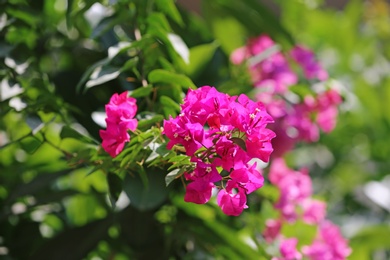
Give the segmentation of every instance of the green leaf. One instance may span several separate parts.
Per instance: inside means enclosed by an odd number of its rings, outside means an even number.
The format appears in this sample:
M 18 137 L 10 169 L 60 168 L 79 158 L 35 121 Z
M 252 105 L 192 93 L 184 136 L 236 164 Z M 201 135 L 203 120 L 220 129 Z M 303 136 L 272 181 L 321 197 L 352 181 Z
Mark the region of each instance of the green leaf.
M 152 116 L 139 121 L 138 124 L 138 129 L 148 129 L 152 126 L 159 122 L 163 122 L 162 121 L 164 118 L 164 116 L 159 114 L 156 114 Z
M 169 172 L 165 177 L 165 181 L 167 187 L 172 181 L 173 181 L 181 176 L 185 171 L 185 169 L 183 168 L 179 169 L 172 170 L 171 172 Z
M 212 21 L 212 27 L 216 38 L 220 44 L 224 52 L 229 55 L 236 49 L 245 45 L 246 43 L 246 37 L 247 33 L 245 28 L 235 19 L 229 16 L 225 17 L 226 16 L 213 16 Z
M 155 168 L 146 168 L 146 176 L 148 180 L 148 185 L 146 186 L 144 185 L 140 175 L 141 173 L 137 173 L 132 176 L 129 174 L 126 175 L 124 182 L 124 190 L 128 196 L 130 200 L 131 205 L 138 209 L 142 211 L 150 210 L 155 208 L 161 204 L 167 197 L 167 190 L 165 184 L 165 179 L 164 172 Z
M 167 118 L 170 114 L 173 118 L 174 117 L 179 113 L 181 109 L 180 105 L 170 98 L 166 96 L 161 96 L 160 99 L 160 103 L 161 103 L 163 107 L 164 113 L 166 116 Z
M 71 0 L 67 0 L 67 4 L 66 17 L 66 24 L 68 29 L 70 29 L 72 24 L 71 13 L 72 13 L 73 3 L 75 1 Z
M 93 71 L 91 75 L 89 80 L 86 83 L 86 88 L 90 88 L 94 86 L 100 85 L 107 82 L 117 78 L 121 72 L 119 68 L 109 67 L 97 66 Z
M 120 71 L 122 72 L 135 68 L 137 66 L 139 59 L 138 57 L 134 57 L 130 59 L 121 67 Z
M 211 42 L 213 43 L 200 45 L 194 47 L 190 49 L 190 60 L 189 64 L 185 68 L 186 71 L 189 76 L 193 78 L 198 76 L 206 66 L 211 60 L 213 57 L 215 52 L 218 47 L 218 43 L 216 42 Z
M 187 76 L 164 70 L 158 69 L 151 71 L 148 76 L 149 81 L 152 83 L 163 83 L 174 84 L 178 84 L 186 88 L 191 88 L 196 89 L 196 87 L 192 81 L 192 80 L 187 77 Z
M 162 11 L 162 12 L 166 14 L 179 25 L 183 27 L 184 23 L 178 10 L 177 9 L 175 4 L 173 0 L 159 0 L 155 2 L 158 9 Z
M 130 92 L 130 96 L 134 97 L 135 98 L 139 98 L 149 96 L 153 89 L 154 88 L 150 85 L 144 87 L 140 87 L 136 89 L 135 90 Z
M 95 63 L 86 70 L 83 75 L 76 87 L 76 91 L 79 93 L 80 91 L 81 93 L 82 87 L 86 81 L 90 78 L 91 74 L 95 71 L 96 68 L 100 67 L 109 62 L 109 59 L 107 58 L 104 59 L 99 61 Z
M 157 29 L 161 29 L 159 31 L 166 33 L 172 31 L 168 21 L 167 20 L 163 14 L 154 12 L 154 13 L 149 14 L 147 18 L 147 22 L 149 26 L 149 32 L 154 31 Z
M 122 191 L 122 179 L 116 174 L 111 172 L 107 174 L 107 180 L 109 191 L 111 204 L 114 209 L 117 199 L 118 201 L 119 196 Z
M 60 138 L 63 139 L 68 138 L 72 138 L 86 143 L 95 144 L 99 144 L 98 142 L 94 140 L 90 137 L 86 136 L 82 134 L 70 127 L 65 125 L 62 129 L 60 134 Z
M 27 137 L 21 140 L 20 143 L 21 146 L 23 150 L 30 154 L 32 154 L 42 145 L 42 141 L 41 141 L 37 138 L 33 136 L 29 137 Z
M 246 149 L 246 145 L 244 140 L 240 138 L 236 137 L 231 137 L 233 138 L 230 138 L 233 142 L 234 143 L 238 145 L 239 147 L 245 151 L 247 151 Z

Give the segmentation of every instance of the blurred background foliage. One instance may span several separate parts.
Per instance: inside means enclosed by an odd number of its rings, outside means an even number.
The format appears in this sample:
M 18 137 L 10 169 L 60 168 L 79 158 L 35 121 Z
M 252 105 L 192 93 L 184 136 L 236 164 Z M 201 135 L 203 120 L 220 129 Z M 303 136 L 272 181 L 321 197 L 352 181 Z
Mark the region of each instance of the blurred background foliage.
M 264 250 L 260 236 L 266 218 L 273 217 L 272 203 L 278 195 L 267 185 L 249 199 L 250 208 L 238 218 L 226 217 L 214 204 L 198 205 L 183 203 L 183 189 L 178 181 L 165 188 L 166 166 L 158 163 L 152 167 L 137 166 L 135 161 L 154 152 L 161 155 L 163 143 L 156 143 L 157 149 L 149 146 L 161 134 L 158 127 L 164 117 L 178 114 L 177 105 L 189 86 L 212 85 L 230 94 L 249 92 L 251 87 L 240 69 L 229 64 L 229 55 L 234 49 L 244 45 L 247 37 L 268 33 L 287 51 L 296 41 L 312 48 L 326 68 L 342 89 L 345 101 L 341 107 L 337 127 L 331 134 L 321 136 L 319 143 L 301 145 L 287 156 L 297 165 L 309 167 L 315 188 L 315 195 L 328 203 L 328 218 L 339 225 L 354 251 L 349 259 L 388 259 L 390 255 L 390 180 L 390 106 L 390 5 L 384 0 L 353 0 L 340 10 L 326 6 L 326 1 L 308 0 L 275 1 L 272 9 L 258 1 L 203 0 L 201 16 L 168 0 L 109 0 L 101 1 L 79 0 L 0 0 L 0 257 L 4 259 L 237 259 L 270 259 Z M 98 147 L 101 115 L 111 94 L 129 89 L 138 100 L 141 133 L 118 160 L 111 160 Z M 107 172 L 118 166 L 134 174 Z

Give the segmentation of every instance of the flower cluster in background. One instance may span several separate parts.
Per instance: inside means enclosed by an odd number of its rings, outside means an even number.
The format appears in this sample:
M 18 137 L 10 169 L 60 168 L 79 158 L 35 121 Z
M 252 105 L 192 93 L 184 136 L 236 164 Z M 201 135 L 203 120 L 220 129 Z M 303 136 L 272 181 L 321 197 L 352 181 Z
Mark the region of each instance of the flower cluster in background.
M 247 45 L 236 50 L 232 53 L 231 58 L 232 63 L 236 64 L 240 64 L 246 61 L 253 84 L 256 89 L 256 99 L 265 104 L 268 112 L 274 118 L 275 122 L 272 128 L 275 132 L 277 137 L 272 141 L 275 151 L 272 156 L 280 156 L 293 148 L 296 142 L 300 141 L 313 142 L 319 140 L 319 130 L 329 132 L 335 127 L 337 114 L 338 113 L 337 106 L 341 103 L 342 99 L 338 91 L 330 86 L 326 86 L 324 81 L 328 79 L 328 74 L 316 60 L 312 51 L 300 45 L 295 46 L 289 53 L 285 54 L 281 52 L 273 40 L 268 35 L 263 35 L 249 40 Z M 314 80 L 322 83 L 317 83 L 317 88 L 312 88 L 304 87 L 300 89 L 298 83 L 300 83 L 298 74 L 292 68 L 294 64 L 302 69 L 304 81 Z
M 236 50 L 232 53 L 231 58 L 232 64 L 246 64 L 253 84 L 256 90 L 256 99 L 264 103 L 269 114 L 274 118 L 275 122 L 272 127 L 277 136 L 272 141 L 274 150 L 269 170 L 269 181 L 279 190 L 280 196 L 274 207 L 279 213 L 279 219 L 268 219 L 263 235 L 268 244 L 278 246 L 279 251 L 273 260 L 294 260 L 299 259 L 322 260 L 345 259 L 351 252 L 347 242 L 342 236 L 338 227 L 326 219 L 326 203 L 312 198 L 312 182 L 307 169 L 296 171 L 288 168 L 283 158 L 284 154 L 292 149 L 298 141 L 314 142 L 318 140 L 320 130 L 327 133 L 334 129 L 338 112 L 337 106 L 343 101 L 337 90 L 326 84 L 329 75 L 316 60 L 313 52 L 303 46 L 297 45 L 288 53 L 282 53 L 270 37 L 266 35 L 262 35 L 249 40 L 247 45 Z M 285 237 L 282 233 L 284 227 L 298 222 L 315 227 L 317 231 L 310 245 L 300 245 L 299 234 L 295 237 Z M 293 67 L 301 67 L 304 85 L 300 85 L 298 73 L 294 72 Z M 306 87 L 311 84 L 315 87 Z
M 120 94 L 115 93 L 110 99 L 109 103 L 105 106 L 106 114 L 106 130 L 100 130 L 99 133 L 102 140 L 102 146 L 106 152 L 110 154 L 111 157 L 115 157 L 123 150 L 125 143 L 130 141 L 130 135 L 128 134 L 128 130 L 134 131 L 137 128 L 138 122 L 134 117 L 137 111 L 136 99 L 127 96 L 129 95 L 127 91 Z
M 346 240 L 342 236 L 337 226 L 325 219 L 326 213 L 326 203 L 312 198 L 312 185 L 307 170 L 303 170 L 295 171 L 288 168 L 282 158 L 272 159 L 269 175 L 270 182 L 277 187 L 280 193 L 279 200 L 275 203 L 274 207 L 279 211 L 280 215 L 278 219 L 269 219 L 266 223 L 266 228 L 263 234 L 265 239 L 269 243 L 279 243 L 279 247 L 281 258 L 275 257 L 274 259 L 282 259 L 286 260 L 291 259 L 302 259 L 302 255 L 311 260 L 322 260 L 345 259 L 351 252 Z M 303 245 L 300 252 L 297 247 L 299 234 L 295 237 L 290 237 L 286 238 L 282 234 L 283 225 L 290 225 L 296 223 L 298 220 L 308 225 L 316 226 L 317 233 L 311 245 Z
M 186 187 L 185 201 L 201 204 L 208 202 L 211 197 L 213 188 L 218 187 L 217 203 L 225 214 L 235 216 L 240 215 L 247 206 L 247 200 L 246 195 L 262 187 L 264 179 L 256 164 L 248 163 L 255 157 L 267 163 L 272 151 L 271 139 L 275 137 L 274 132 L 266 128 L 267 124 L 273 122 L 272 118 L 266 111 L 264 106 L 259 102 L 253 102 L 244 94 L 237 97 L 218 92 L 214 87 L 205 86 L 195 90 L 189 90 L 181 107 L 181 114 L 177 117 L 164 121 L 164 132 L 169 139 L 167 149 L 172 149 L 176 144 L 184 147 L 187 155 L 191 157 L 194 168 L 184 174 L 185 179 L 190 182 Z

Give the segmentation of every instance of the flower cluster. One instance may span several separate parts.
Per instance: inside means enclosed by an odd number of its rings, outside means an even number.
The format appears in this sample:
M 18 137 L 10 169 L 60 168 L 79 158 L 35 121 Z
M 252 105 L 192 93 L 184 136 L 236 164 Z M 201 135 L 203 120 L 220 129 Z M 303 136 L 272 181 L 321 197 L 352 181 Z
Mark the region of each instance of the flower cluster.
M 269 175 L 270 181 L 279 189 L 280 193 L 279 199 L 274 206 L 280 213 L 279 219 L 269 219 L 266 223 L 266 228 L 263 235 L 268 244 L 277 241 L 279 242 L 279 249 L 281 257 L 274 257 L 273 260 L 285 260 L 302 259 L 302 256 L 311 260 L 329 260 L 336 259 L 340 260 L 344 259 L 349 255 L 351 251 L 346 240 L 342 236 L 337 226 L 325 219 L 326 213 L 326 205 L 324 202 L 317 200 L 311 198 L 312 189 L 311 180 L 306 170 L 295 171 L 288 168 L 282 158 L 273 159 Z M 293 237 L 286 238 L 281 234 L 282 226 L 294 223 L 297 221 L 302 221 L 309 225 L 313 225 L 317 227 L 317 234 L 311 245 L 306 245 L 302 247 L 300 252 L 297 248 L 298 238 Z
M 176 145 L 184 146 L 187 155 L 191 157 L 194 168 L 184 174 L 185 179 L 190 182 L 186 187 L 185 201 L 201 204 L 208 202 L 211 197 L 213 188 L 219 188 L 217 203 L 225 214 L 235 216 L 240 215 L 247 206 L 247 195 L 263 186 L 263 177 L 255 162 L 251 165 L 250 160 L 257 157 L 266 163 L 269 159 L 272 150 L 271 139 L 275 136 L 274 132 L 266 128 L 267 124 L 273 122 L 272 117 L 265 111 L 265 107 L 261 103 L 251 101 L 246 95 L 232 96 L 219 92 L 214 88 L 207 85 L 196 90 L 189 90 L 181 107 L 181 114 L 177 117 L 164 121 L 164 132 L 170 140 L 166 148 L 171 149 Z
M 323 82 L 317 83 L 315 89 L 306 88 L 299 90 L 293 88 L 298 82 L 299 77 L 291 68 L 290 64 L 293 62 L 302 68 L 304 76 L 307 80 L 311 80 L 324 81 L 328 79 L 328 74 L 316 60 L 313 52 L 302 46 L 298 45 L 293 48 L 289 53 L 285 54 L 279 51 L 278 46 L 273 42 L 271 38 L 265 35 L 249 40 L 247 45 L 234 51 L 231 56 L 231 61 L 235 64 L 240 64 L 247 60 L 249 72 L 251 76 L 253 84 L 258 92 L 256 98 L 265 104 L 270 115 L 275 119 L 275 123 L 272 128 L 278 136 L 272 141 L 275 151 L 272 156 L 280 156 L 293 148 L 296 142 L 301 140 L 309 142 L 317 141 L 319 137 L 319 130 L 326 132 L 332 131 L 335 126 L 338 111 L 337 107 L 342 101 L 341 97 L 338 91 L 328 86 Z
M 115 157 L 123 150 L 125 143 L 130 141 L 130 135 L 128 134 L 128 130 L 134 131 L 137 128 L 138 122 L 134 117 L 137 111 L 136 99 L 128 96 L 127 90 L 119 95 L 116 93 L 111 97 L 109 103 L 105 106 L 106 114 L 106 130 L 100 130 L 99 133 L 103 141 L 102 146 L 106 152 L 110 154 L 111 157 Z
M 295 171 L 288 168 L 282 158 L 275 158 L 272 162 L 269 175 L 270 182 L 279 189 L 280 193 L 279 199 L 275 206 L 281 213 L 283 220 L 290 222 L 296 221 L 298 217 L 302 218 L 305 223 L 312 224 L 317 224 L 325 218 L 326 212 L 326 205 L 324 202 L 312 199 L 312 186 L 311 179 L 306 168 L 299 171 Z

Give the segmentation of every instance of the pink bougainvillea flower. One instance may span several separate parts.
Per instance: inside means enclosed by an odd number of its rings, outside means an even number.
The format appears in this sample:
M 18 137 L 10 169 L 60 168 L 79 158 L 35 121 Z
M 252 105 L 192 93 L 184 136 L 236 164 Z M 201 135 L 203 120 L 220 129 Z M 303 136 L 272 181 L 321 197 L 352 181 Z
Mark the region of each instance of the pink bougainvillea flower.
M 280 196 L 278 201 L 275 205 L 276 208 L 281 210 L 282 215 L 286 220 L 290 222 L 295 221 L 298 215 L 297 210 L 297 206 L 302 204 L 305 200 L 311 196 L 312 190 L 312 185 L 311 180 L 306 169 L 302 169 L 299 171 L 295 171 L 288 168 L 282 158 L 277 158 L 279 159 L 275 159 L 271 165 L 270 171 L 269 178 L 272 184 L 279 188 L 280 192 Z
M 107 129 L 98 131 L 102 140 L 102 146 L 105 151 L 110 154 L 111 157 L 115 157 L 123 150 L 125 143 L 130 141 L 130 136 L 127 131 L 129 130 L 133 131 L 137 128 L 138 122 L 134 117 L 137 111 L 136 101 L 133 97 L 128 97 L 128 92 L 126 91 L 119 95 L 116 93 L 111 97 L 109 103 L 105 106 L 106 112 L 106 116 Z
M 206 181 L 202 180 L 197 180 L 190 183 L 186 186 L 186 193 L 184 199 L 187 202 L 192 202 L 198 204 L 203 204 L 209 201 L 210 198 L 212 194 L 212 189 L 215 185 L 211 182 Z
M 328 79 L 328 74 L 322 67 L 315 59 L 315 57 L 314 53 L 310 50 L 300 45 L 297 45 L 292 49 L 290 55 L 291 53 L 292 58 L 303 68 L 306 78 L 311 79 L 317 78 L 318 80 L 323 81 Z
M 325 221 L 321 223 L 316 239 L 310 246 L 304 246 L 302 249 L 304 256 L 311 260 L 342 260 L 346 259 L 351 252 L 351 250 L 348 246 L 348 242 L 342 236 L 339 229 L 336 225 L 329 221 Z
M 256 169 L 256 163 L 249 168 L 245 168 L 235 169 L 231 172 L 230 177 L 230 178 L 238 183 L 242 186 L 245 187 L 246 193 L 247 194 L 249 194 L 263 186 L 264 179 L 260 172 Z
M 275 240 L 280 234 L 282 224 L 281 220 L 272 219 L 268 219 L 265 224 L 265 229 L 263 233 L 263 235 L 266 241 L 269 243 Z
M 302 259 L 302 255 L 296 248 L 298 243 L 298 239 L 296 238 L 290 238 L 288 239 L 283 239 L 280 245 L 280 250 L 282 257 L 283 260 L 298 260 Z
M 302 205 L 303 209 L 303 221 L 309 224 L 318 224 L 324 220 L 326 215 L 326 203 L 322 201 L 312 199 L 308 199 L 304 201 Z
M 166 148 L 171 149 L 176 145 L 182 146 L 185 150 L 186 155 L 191 157 L 192 166 L 189 171 L 184 174 L 185 179 L 190 182 L 186 189 L 185 202 L 205 203 L 210 199 L 212 188 L 219 188 L 217 201 L 223 212 L 228 215 L 238 216 L 246 207 L 246 195 L 262 187 L 264 181 L 261 171 L 256 169 L 256 165 L 249 164 L 250 160 L 255 157 L 267 162 L 272 151 L 271 139 L 275 137 L 274 132 L 265 127 L 274 119 L 267 113 L 263 104 L 259 102 L 254 102 L 244 95 L 232 96 L 220 92 L 209 86 L 204 86 L 194 90 L 189 90 L 181 107 L 181 112 L 178 117 L 164 120 L 164 134 L 170 139 Z
M 227 183 L 226 189 L 221 189 L 218 194 L 217 199 L 217 203 L 222 210 L 226 215 L 235 216 L 237 216 L 241 214 L 244 209 L 248 207 L 246 203 L 247 199 L 246 198 L 245 190 L 241 187 L 236 182 L 229 180 Z
M 113 124 L 109 124 L 106 119 L 107 125 L 107 129 L 105 130 L 100 130 L 99 133 L 103 141 L 102 142 L 102 146 L 105 151 L 110 154 L 110 156 L 114 158 L 115 157 L 122 151 L 126 142 L 129 142 L 130 138 L 129 134 L 127 132 L 126 123 L 121 123 L 117 125 Z

